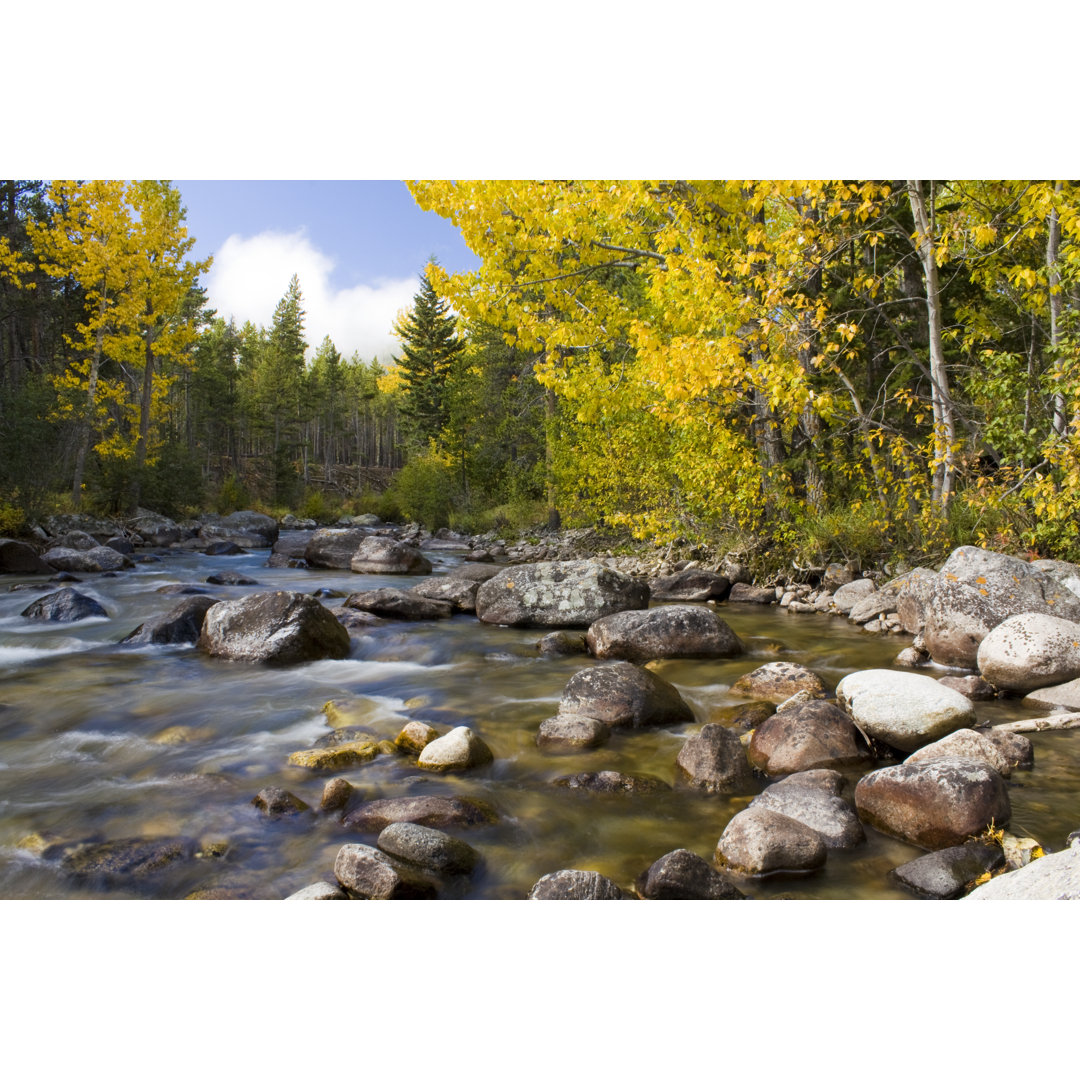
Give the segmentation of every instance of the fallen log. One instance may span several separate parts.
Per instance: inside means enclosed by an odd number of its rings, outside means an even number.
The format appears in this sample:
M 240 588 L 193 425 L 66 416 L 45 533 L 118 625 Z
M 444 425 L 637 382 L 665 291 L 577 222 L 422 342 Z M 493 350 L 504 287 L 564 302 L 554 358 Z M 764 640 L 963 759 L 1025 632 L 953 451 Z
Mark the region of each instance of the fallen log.
M 1080 728 L 1080 713 L 1064 713 L 1036 718 L 1031 718 L 993 726 L 993 730 L 1012 733 L 1025 733 Z

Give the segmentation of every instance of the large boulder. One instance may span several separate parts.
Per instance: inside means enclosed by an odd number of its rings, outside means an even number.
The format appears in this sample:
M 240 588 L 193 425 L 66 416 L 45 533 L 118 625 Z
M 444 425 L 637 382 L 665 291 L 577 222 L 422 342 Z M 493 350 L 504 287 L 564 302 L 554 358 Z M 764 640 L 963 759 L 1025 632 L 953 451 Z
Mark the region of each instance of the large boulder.
M 635 890 L 642 899 L 653 900 L 714 900 L 745 899 L 744 895 L 726 878 L 699 856 L 686 849 L 678 849 L 662 856 L 640 875 L 635 884 Z
M 978 646 L 977 663 L 983 678 L 999 689 L 1022 693 L 1066 682 L 1080 675 L 1080 624 L 1052 615 L 1029 612 L 1011 616 L 990 631 Z
M 779 704 L 800 691 L 807 691 L 814 697 L 824 697 L 825 685 L 819 676 L 802 665 L 786 661 L 777 661 L 765 664 L 741 676 L 731 687 L 732 694 L 767 700 Z
M 759 806 L 750 806 L 736 814 L 729 822 L 718 842 L 714 857 L 717 867 L 748 876 L 762 876 L 777 873 L 805 873 L 822 867 L 827 860 L 827 848 L 820 835 L 813 829 L 787 816 Z
M 93 573 L 124 570 L 135 566 L 131 559 L 109 547 L 102 545 L 83 550 L 61 547 L 52 548 L 42 556 L 43 561 L 50 567 L 56 570 L 74 573 Z
M 544 562 L 507 568 L 480 586 L 476 599 L 477 614 L 482 622 L 513 626 L 566 627 L 589 626 L 597 620 L 620 611 L 643 609 L 649 604 L 649 590 L 645 583 L 596 563 L 584 561 Z
M 775 588 L 756 586 L 746 582 L 736 581 L 732 586 L 727 599 L 729 603 L 749 603 L 765 605 L 775 604 L 777 600 Z
M 404 575 L 402 574 L 430 574 L 433 566 L 428 559 L 423 556 L 417 548 L 389 537 L 369 536 L 362 541 L 355 551 L 349 563 L 349 568 L 355 573 Z
M 839 769 L 868 765 L 874 758 L 865 739 L 844 711 L 831 702 L 816 700 L 785 709 L 761 721 L 754 730 L 747 748 L 747 757 L 753 767 L 770 776 L 798 773 L 808 770 L 824 768 Z
M 146 838 L 137 837 L 100 842 L 83 842 L 65 845 L 60 852 L 59 866 L 62 871 L 83 878 L 99 879 L 110 882 L 132 878 L 140 878 L 159 872 L 174 863 L 192 858 L 195 853 L 195 845 L 185 838 L 173 837 Z
M 205 541 L 223 540 L 230 541 L 244 548 L 255 548 L 272 547 L 279 537 L 279 525 L 275 519 L 267 515 L 248 510 L 235 512 L 215 521 L 204 524 L 200 530 L 200 537 Z
M 345 607 L 385 617 L 409 620 L 426 620 L 451 617 L 454 610 L 452 605 L 448 602 L 426 598 L 411 591 L 394 588 L 383 588 L 350 594 L 344 603 Z
M 842 679 L 836 689 L 837 701 L 865 733 L 897 749 L 911 751 L 961 728 L 974 726 L 975 720 L 974 706 L 967 698 L 930 677 L 910 672 L 899 672 L 886 669 L 873 669 L 853 673 Z
M 427 579 L 412 587 L 409 591 L 419 597 L 451 604 L 455 610 L 470 613 L 476 613 L 476 594 L 480 586 L 480 582 L 457 577 L 440 576 Z
M 1021 559 L 965 545 L 954 550 L 940 571 L 928 605 L 924 635 L 926 647 L 935 663 L 973 668 L 976 664 L 978 647 L 989 632 L 1012 615 L 1030 612 L 1052 615 L 1071 621 L 1080 621 L 1080 597 L 1050 576 Z
M 859 578 L 839 587 L 832 597 L 832 602 L 835 608 L 844 614 L 848 614 L 856 604 L 868 597 L 876 591 L 876 587 L 872 579 L 866 578 Z
M 587 635 L 589 650 L 599 659 L 620 659 L 642 664 L 654 659 L 669 658 L 725 658 L 740 655 L 744 651 L 741 641 L 725 622 L 711 608 L 673 604 L 645 610 L 622 611 L 599 619 L 590 625 Z
M 183 531 L 175 521 L 165 516 L 148 511 L 143 511 L 128 521 L 128 527 L 133 531 L 145 542 L 154 546 L 166 547 L 183 539 Z
M 343 659 L 350 651 L 349 634 L 339 621 L 315 598 L 300 593 L 275 592 L 253 594 L 242 599 L 222 601 L 207 610 L 198 645 L 211 655 L 234 660 L 258 661 L 275 664 L 286 664 L 325 659 Z
M 927 614 L 938 576 L 935 571 L 922 567 L 918 567 L 888 583 L 882 590 L 896 590 L 896 611 L 904 631 L 913 635 L 921 634 L 925 627 Z
M 692 722 L 694 714 L 672 685 L 651 671 L 625 661 L 614 662 L 580 670 L 568 682 L 563 692 L 558 711 L 560 716 L 575 716 L 593 718 L 613 728 L 630 727 L 635 728 L 667 726 Z
M 614 882 L 597 872 L 566 869 L 545 875 L 534 884 L 528 895 L 529 900 L 619 900 L 624 898 L 622 892 Z
M 714 723 L 704 725 L 700 730 L 687 738 L 676 759 L 676 782 L 684 786 L 714 794 L 742 795 L 755 793 L 758 788 L 739 737 L 729 728 Z
M 468 844 L 439 830 L 407 822 L 399 822 L 389 825 L 381 831 L 376 842 L 380 850 L 401 861 L 434 873 L 457 875 L 470 873 L 479 861 L 479 853 Z
M 30 545 L 20 541 L 12 539 L 0 538 L 0 573 L 27 574 L 50 573 L 50 567 L 41 559 Z
M 879 831 L 920 847 L 933 850 L 959 845 L 992 825 L 1000 827 L 1009 823 L 1011 807 L 1005 781 L 997 771 L 980 762 L 965 758 L 943 758 L 927 762 L 887 767 L 865 775 L 855 787 L 855 801 L 860 818 Z
M 771 785 L 751 802 L 750 806 L 765 809 L 786 816 L 814 830 L 828 849 L 848 849 L 865 841 L 865 834 L 856 812 L 850 803 L 839 795 L 843 782 L 842 776 L 833 769 L 821 769 L 790 776 Z
M 303 541 L 302 556 L 311 567 L 335 569 L 348 569 L 353 555 L 364 539 L 369 535 L 366 530 L 354 528 L 319 528 L 307 538 L 297 538 Z
M 655 600 L 672 601 L 713 601 L 720 602 L 726 599 L 731 589 L 731 581 L 725 576 L 715 572 L 696 568 L 684 570 L 669 576 L 657 578 L 650 582 L 651 597 Z
M 1040 559 L 1032 561 L 1031 566 L 1035 569 L 1047 574 L 1052 577 L 1060 584 L 1080 596 L 1080 565 L 1062 560 Z
M 193 644 L 198 641 L 207 611 L 220 601 L 211 596 L 197 595 L 188 597 L 164 614 L 141 624 L 122 640 L 121 644 L 136 645 Z
M 1066 850 L 1034 859 L 1024 867 L 994 878 L 974 889 L 964 900 L 1080 900 L 1080 846 L 1074 845 Z
M 91 617 L 108 617 L 108 613 L 96 600 L 70 587 L 66 587 L 39 598 L 21 612 L 22 616 L 37 621 L 60 622 L 72 622 Z
M 341 886 L 352 898 L 374 900 L 428 899 L 436 897 L 436 890 L 431 883 L 411 874 L 400 864 L 396 864 L 388 855 L 376 848 L 361 844 L 345 844 L 339 850 L 335 859 L 334 874 Z
M 1005 749 L 985 733 L 972 729 L 961 729 L 916 751 L 905 759 L 906 764 L 915 764 L 946 758 L 964 758 L 980 762 L 994 769 L 1004 777 L 1008 777 L 1012 770 L 1010 758 Z

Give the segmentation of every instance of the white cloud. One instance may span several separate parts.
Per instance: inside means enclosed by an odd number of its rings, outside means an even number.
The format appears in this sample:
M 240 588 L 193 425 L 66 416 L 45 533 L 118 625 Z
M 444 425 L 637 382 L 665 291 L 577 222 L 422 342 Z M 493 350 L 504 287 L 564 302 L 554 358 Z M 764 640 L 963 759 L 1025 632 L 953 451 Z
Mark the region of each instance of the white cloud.
M 419 287 L 419 279 L 385 280 L 338 290 L 329 283 L 335 260 L 313 246 L 303 230 L 292 233 L 264 232 L 252 237 L 230 236 L 215 254 L 213 266 L 204 279 L 210 305 L 225 319 L 234 318 L 239 327 L 247 320 L 269 328 L 276 305 L 286 291 L 293 273 L 298 276 L 305 314 L 305 337 L 309 344 L 309 359 L 327 334 L 346 359 L 356 351 L 364 362 L 377 355 L 383 362 L 399 351 L 398 340 L 392 336 L 392 325 L 399 312 L 410 307 Z

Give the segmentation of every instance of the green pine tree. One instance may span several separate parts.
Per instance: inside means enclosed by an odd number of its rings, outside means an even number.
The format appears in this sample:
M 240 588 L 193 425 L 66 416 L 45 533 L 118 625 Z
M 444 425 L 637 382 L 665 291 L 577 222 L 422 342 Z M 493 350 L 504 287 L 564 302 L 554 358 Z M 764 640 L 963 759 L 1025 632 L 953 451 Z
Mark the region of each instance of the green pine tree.
M 402 343 L 402 354 L 396 361 L 401 374 L 403 397 L 401 409 L 409 441 L 416 445 L 424 446 L 432 439 L 438 439 L 448 420 L 449 412 L 446 389 L 448 377 L 455 359 L 464 348 L 464 343 L 457 335 L 455 318 L 449 311 L 447 303 L 436 295 L 426 271 L 421 277 L 421 288 L 414 298 L 413 308 L 398 319 L 394 329 Z

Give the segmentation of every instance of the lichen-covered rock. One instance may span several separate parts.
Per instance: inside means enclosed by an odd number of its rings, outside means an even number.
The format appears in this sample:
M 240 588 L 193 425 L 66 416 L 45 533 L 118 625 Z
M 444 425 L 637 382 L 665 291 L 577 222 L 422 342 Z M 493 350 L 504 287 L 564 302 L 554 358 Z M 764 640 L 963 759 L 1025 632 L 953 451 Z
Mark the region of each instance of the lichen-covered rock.
M 200 529 L 200 537 L 207 542 L 219 540 L 230 541 L 244 548 L 253 548 L 272 547 L 279 537 L 279 526 L 277 521 L 270 516 L 253 511 L 237 511 L 215 521 L 203 524 Z
M 52 569 L 76 573 L 96 573 L 129 569 L 135 565 L 130 558 L 106 546 L 96 546 L 86 550 L 77 550 L 58 546 L 44 553 L 42 560 Z
M 160 547 L 165 547 L 180 541 L 184 538 L 184 532 L 174 520 L 165 516 L 148 511 L 144 511 L 128 521 L 127 526 L 139 536 L 146 543 Z
M 984 873 L 996 871 L 1005 865 L 1004 853 L 999 845 L 977 841 L 932 852 L 893 869 L 889 876 L 904 888 L 922 898 L 946 900 L 959 898 Z
M 984 733 L 971 729 L 963 729 L 925 746 L 908 756 L 905 760 L 908 765 L 950 757 L 966 758 L 984 763 L 997 771 L 1005 778 L 1011 774 L 1011 766 L 1005 753 Z
M 310 567 L 333 569 L 349 569 L 351 560 L 362 542 L 369 535 L 365 530 L 356 528 L 319 528 L 303 541 L 302 556 Z
M 995 878 L 976 888 L 963 900 L 1080 900 L 1080 847 L 1074 846 L 1063 851 L 1034 859 L 1024 867 Z
M 608 878 L 596 872 L 565 869 L 542 876 L 533 886 L 528 895 L 528 900 L 620 900 L 625 897 L 617 885 Z
M 0 538 L 0 573 L 27 574 L 36 574 L 49 573 L 51 568 L 42 560 L 31 545 L 14 539 Z
M 326 659 L 342 659 L 349 654 L 350 642 L 348 633 L 338 620 L 317 600 L 304 594 L 288 592 L 254 594 L 237 600 L 222 601 L 207 611 L 198 643 L 210 655 L 233 660 L 259 661 L 279 665 Z
M 842 679 L 836 689 L 837 702 L 867 734 L 897 749 L 911 751 L 961 728 L 973 726 L 975 722 L 974 706 L 967 698 L 930 677 L 910 672 L 898 672 L 885 669 L 873 669 L 853 673 Z
M 72 622 L 91 617 L 108 617 L 108 613 L 96 600 L 70 587 L 66 587 L 42 597 L 35 601 L 21 612 L 21 616 L 37 621 L 60 622 Z
M 662 856 L 640 875 L 635 883 L 635 890 L 641 899 L 654 900 L 722 900 L 745 899 L 744 895 L 723 875 L 719 873 L 702 858 L 686 849 L 678 849 Z
M 576 715 L 565 715 L 547 719 L 541 723 L 536 741 L 539 748 L 551 752 L 575 752 L 582 749 L 590 749 L 604 744 L 609 740 L 612 728 L 608 724 L 593 718 Z
M 718 842 L 714 858 L 717 867 L 748 876 L 761 876 L 782 872 L 803 874 L 823 866 L 827 858 L 827 849 L 820 835 L 812 829 L 791 818 L 759 806 L 751 806 L 741 811 L 731 819 Z
M 583 634 L 564 631 L 553 631 L 540 639 L 537 643 L 537 649 L 543 656 L 561 656 L 587 654 L 589 650 L 586 638 Z
M 674 687 L 653 672 L 625 661 L 615 662 L 583 669 L 572 676 L 564 689 L 559 708 L 559 716 L 583 716 L 598 720 L 614 728 L 629 727 L 635 728 L 665 726 L 687 723 L 693 721 L 693 713 Z
M 621 611 L 647 608 L 649 598 L 648 585 L 597 563 L 581 561 L 545 562 L 509 567 L 481 585 L 476 598 L 478 616 L 482 622 L 511 626 L 584 627 L 603 617 Z
M 747 757 L 753 767 L 770 776 L 782 775 L 820 768 L 845 768 L 868 764 L 873 760 L 873 754 L 865 739 L 844 711 L 832 703 L 818 700 L 785 709 L 761 721 L 755 729 L 747 749 Z
M 489 764 L 495 759 L 488 745 L 476 733 L 466 726 L 462 725 L 454 728 L 446 734 L 428 743 L 420 753 L 417 763 L 420 768 L 441 772 L 474 768 Z
M 369 536 L 364 539 L 356 549 L 350 561 L 349 568 L 355 573 L 382 574 L 431 574 L 432 564 L 420 552 L 417 548 L 389 537 Z
M 654 600 L 673 601 L 713 601 L 720 602 L 726 599 L 731 589 L 731 581 L 725 576 L 715 572 L 697 568 L 680 571 L 672 575 L 657 578 L 650 582 L 651 595 Z
M 999 689 L 1022 693 L 1063 683 L 1080 676 L 1080 623 L 1032 611 L 1011 616 L 999 624 L 986 635 L 978 646 L 976 661 L 983 678 Z
M 415 585 L 409 591 L 416 595 L 426 599 L 449 603 L 454 610 L 469 613 L 476 613 L 476 595 L 481 583 L 458 577 L 440 576 L 430 578 Z
M 876 586 L 870 578 L 859 578 L 839 587 L 835 592 L 832 599 L 833 606 L 842 613 L 848 614 L 856 604 L 865 599 L 876 591 Z
M 865 841 L 865 834 L 855 809 L 838 794 L 844 779 L 835 770 L 821 769 L 790 776 L 769 786 L 751 802 L 750 806 L 766 809 L 790 818 L 814 830 L 828 849 L 845 849 L 854 847 Z
M 1080 565 L 1063 560 L 1045 559 L 1031 561 L 1031 567 L 1047 574 L 1059 583 L 1080 597 Z
M 440 732 L 433 727 L 421 721 L 409 721 L 395 738 L 395 743 L 404 753 L 419 755 L 431 743 L 440 738 Z
M 1011 769 L 1029 767 L 1034 763 L 1034 747 L 1032 741 L 1022 734 L 1000 730 L 994 727 L 979 729 L 981 734 L 992 742 L 1003 754 Z
M 974 675 L 966 676 L 944 676 L 939 679 L 939 683 L 957 691 L 973 701 L 991 700 L 996 697 L 997 693 L 993 686 L 980 676 Z
M 483 826 L 498 821 L 498 815 L 490 805 L 479 800 L 450 796 L 407 796 L 403 797 L 373 800 L 364 804 L 347 814 L 343 820 L 345 826 L 358 831 L 378 833 L 388 825 L 397 822 L 410 822 L 435 828 Z
M 435 873 L 457 875 L 471 873 L 479 861 L 479 853 L 468 844 L 441 831 L 412 823 L 399 822 L 387 826 L 378 836 L 377 845 L 380 850 L 398 859 Z
M 759 786 L 754 778 L 743 747 L 735 732 L 719 724 L 707 724 L 687 738 L 676 759 L 676 783 L 712 794 L 738 795 L 755 793 Z
M 672 604 L 645 610 L 623 611 L 598 619 L 589 626 L 587 641 L 590 651 L 599 659 L 620 659 L 642 664 L 654 659 L 671 658 L 727 658 L 743 653 L 742 643 L 734 632 L 711 608 L 679 604 Z
M 654 777 L 637 774 L 626 774 L 611 770 L 598 772 L 586 772 L 557 778 L 551 782 L 556 786 L 607 794 L 613 793 L 626 794 L 649 794 L 670 789 L 670 785 Z
M 778 661 L 765 664 L 741 676 L 731 687 L 731 693 L 754 698 L 759 698 L 779 703 L 786 700 L 799 691 L 807 690 L 815 697 L 824 697 L 825 685 L 819 676 L 802 665 L 785 661 Z
M 366 736 L 357 739 L 326 746 L 297 751 L 289 755 L 288 764 L 294 766 L 320 771 L 352 768 L 373 760 L 379 753 L 379 744 Z
M 290 816 L 310 810 L 310 806 L 293 794 L 285 789 L 278 787 L 269 787 L 260 790 L 252 800 L 252 804 L 263 813 L 271 817 Z
M 955 846 L 980 833 L 991 824 L 1000 827 L 1008 823 L 1011 815 L 1010 801 L 1004 780 L 998 772 L 983 763 L 964 758 L 944 758 L 928 762 L 887 767 L 868 774 L 861 779 L 855 789 L 856 808 L 863 822 L 886 834 L 930 850 Z
M 345 844 L 339 850 L 335 859 L 334 874 L 341 886 L 352 898 L 374 900 L 426 899 L 434 898 L 438 894 L 433 884 L 402 872 L 386 854 L 376 848 L 361 844 Z
M 415 621 L 448 618 L 454 614 L 454 606 L 449 602 L 426 598 L 411 591 L 394 588 L 383 588 L 350 594 L 345 601 L 345 607 L 371 613 L 386 618 L 397 618 Z
M 183 600 L 164 614 L 141 624 L 122 640 L 121 644 L 136 645 L 167 644 L 193 644 L 198 641 L 206 614 L 210 607 L 219 602 L 215 597 L 195 594 Z
M 736 581 L 732 586 L 727 599 L 729 603 L 749 603 L 767 605 L 776 603 L 776 589 L 755 586 L 748 583 Z

